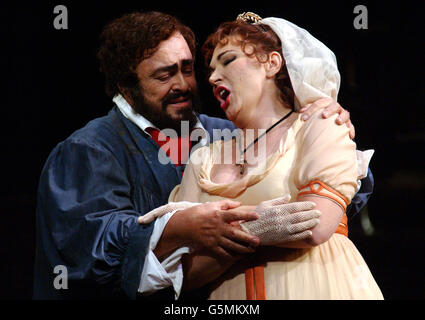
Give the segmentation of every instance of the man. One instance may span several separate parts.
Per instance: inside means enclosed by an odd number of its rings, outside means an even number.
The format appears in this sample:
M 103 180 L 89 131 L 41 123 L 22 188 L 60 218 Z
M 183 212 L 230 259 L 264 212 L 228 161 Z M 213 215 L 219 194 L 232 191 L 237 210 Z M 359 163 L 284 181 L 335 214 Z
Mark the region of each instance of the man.
M 165 164 L 160 163 L 158 154 L 164 155 L 159 130 L 170 128 L 180 133 L 174 142 L 180 146 L 192 143 L 181 131 L 182 120 L 189 124 L 189 132 L 196 129 L 208 132 L 212 139 L 212 129 L 234 128 L 230 121 L 193 114 L 198 103 L 194 72 L 195 40 L 192 31 L 173 17 L 157 12 L 127 14 L 109 24 L 102 33 L 98 56 L 106 81 L 106 91 L 116 104 L 107 116 L 93 120 L 57 146 L 50 155 L 41 174 L 38 194 L 37 217 L 37 247 L 35 268 L 34 297 L 39 299 L 106 298 L 134 298 L 157 292 L 165 288 L 171 288 L 171 296 L 179 297 L 183 279 L 180 257 L 187 252 L 189 246 L 203 249 L 223 257 L 252 252 L 259 240 L 254 236 L 249 235 L 232 225 L 233 221 L 258 219 L 257 213 L 238 211 L 239 204 L 229 200 L 204 204 L 164 215 L 151 224 L 141 225 L 136 222 L 139 217 L 167 203 L 170 191 L 180 182 L 185 160 L 180 156 Z M 333 101 L 327 109 L 330 114 L 341 112 L 342 122 L 349 121 L 348 113 Z M 57 274 L 55 266 L 59 266 L 67 273 Z M 58 279 L 66 282 L 65 286 L 58 286 Z M 279 208 L 291 205 L 278 203 Z M 209 143 L 202 138 L 200 143 Z

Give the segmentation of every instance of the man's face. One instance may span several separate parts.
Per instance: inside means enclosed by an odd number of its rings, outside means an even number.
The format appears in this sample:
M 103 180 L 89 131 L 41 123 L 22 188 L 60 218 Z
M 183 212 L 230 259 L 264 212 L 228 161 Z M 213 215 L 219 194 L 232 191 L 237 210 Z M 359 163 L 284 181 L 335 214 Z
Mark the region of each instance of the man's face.
M 180 121 L 187 120 L 194 121 L 193 111 L 193 107 L 197 94 L 194 70 L 194 61 L 190 50 L 184 38 L 181 34 L 176 32 L 168 39 L 160 43 L 158 49 L 151 57 L 144 60 L 138 65 L 136 71 L 140 81 L 140 90 L 141 96 L 137 97 L 133 97 L 134 105 L 136 110 L 161 129 L 167 128 L 180 129 Z

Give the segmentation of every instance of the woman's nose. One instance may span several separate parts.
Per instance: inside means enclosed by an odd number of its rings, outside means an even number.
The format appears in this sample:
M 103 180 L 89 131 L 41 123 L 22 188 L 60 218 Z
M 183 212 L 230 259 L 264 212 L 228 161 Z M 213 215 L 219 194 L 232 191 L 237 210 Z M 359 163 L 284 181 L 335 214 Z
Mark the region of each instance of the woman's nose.
M 214 70 L 210 75 L 209 79 L 209 83 L 213 86 L 214 86 L 218 83 L 217 82 L 221 80 L 221 79 L 217 71 L 218 70 Z

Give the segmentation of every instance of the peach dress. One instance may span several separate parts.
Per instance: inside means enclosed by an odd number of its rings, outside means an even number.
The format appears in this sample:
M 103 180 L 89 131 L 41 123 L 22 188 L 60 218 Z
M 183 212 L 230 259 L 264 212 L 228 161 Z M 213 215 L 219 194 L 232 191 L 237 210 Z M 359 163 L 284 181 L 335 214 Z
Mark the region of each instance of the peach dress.
M 280 142 L 279 149 L 268 157 L 256 174 L 255 170 L 237 181 L 224 184 L 218 184 L 211 181 L 210 174 L 224 144 L 233 142 L 218 141 L 197 150 L 193 153 L 185 171 L 182 183 L 173 190 L 169 197 L 169 202 L 188 201 L 204 203 L 228 198 L 240 202 L 245 205 L 257 205 L 263 201 L 287 195 L 291 195 L 291 201 L 296 201 L 298 193 L 316 194 L 312 190 L 319 186 L 325 186 L 318 196 L 327 197 L 345 209 L 356 192 L 358 173 L 358 166 L 355 143 L 348 137 L 348 127 L 334 125 L 336 116 L 323 120 L 318 111 L 308 121 L 302 121 L 299 114 L 294 114 L 287 120 L 293 122 Z M 272 247 L 262 247 L 254 254 L 236 264 L 212 284 L 210 299 L 217 300 L 242 300 L 247 299 L 245 270 L 260 266 L 264 268 L 263 283 L 266 299 L 384 299 L 381 292 L 362 256 L 344 232 L 337 232 L 327 242 L 309 249 L 299 249 Z M 347 231 L 345 214 L 339 229 Z

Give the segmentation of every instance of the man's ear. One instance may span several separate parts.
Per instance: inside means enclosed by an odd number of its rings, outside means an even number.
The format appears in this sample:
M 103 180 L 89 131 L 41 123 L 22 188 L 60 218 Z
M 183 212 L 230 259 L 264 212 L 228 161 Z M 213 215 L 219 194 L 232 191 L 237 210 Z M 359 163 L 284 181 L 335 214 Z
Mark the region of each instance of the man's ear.
M 129 105 L 133 106 L 133 100 L 131 99 L 131 95 L 129 94 L 129 90 L 123 87 L 119 84 L 117 85 L 121 95 L 122 95 L 129 104 Z
M 267 77 L 271 78 L 275 76 L 281 69 L 284 62 L 282 58 L 281 54 L 276 51 L 274 51 L 269 54 L 269 58 L 267 62 L 266 63 L 266 73 Z

